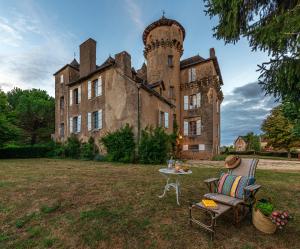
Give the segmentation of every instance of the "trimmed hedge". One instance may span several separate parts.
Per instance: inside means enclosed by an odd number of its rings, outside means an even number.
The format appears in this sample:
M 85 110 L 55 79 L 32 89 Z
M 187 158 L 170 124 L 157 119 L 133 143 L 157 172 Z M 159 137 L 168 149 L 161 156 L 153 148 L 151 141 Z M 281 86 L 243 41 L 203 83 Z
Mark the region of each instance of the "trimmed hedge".
M 19 158 L 34 158 L 47 157 L 53 148 L 50 146 L 40 145 L 36 145 L 34 146 L 22 146 L 14 147 L 0 148 L 0 159 Z
M 246 151 L 231 151 L 227 154 L 242 155 L 253 155 L 262 156 L 279 157 L 288 157 L 288 152 L 266 152 L 268 151 L 264 152 Z M 298 158 L 298 153 L 291 153 L 291 157 L 294 158 Z

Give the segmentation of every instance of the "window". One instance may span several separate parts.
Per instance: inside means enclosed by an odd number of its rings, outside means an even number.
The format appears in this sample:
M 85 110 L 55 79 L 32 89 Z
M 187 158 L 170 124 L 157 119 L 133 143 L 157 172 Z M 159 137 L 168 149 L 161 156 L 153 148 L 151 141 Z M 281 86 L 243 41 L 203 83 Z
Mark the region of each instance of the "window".
M 64 137 L 64 123 L 61 123 L 60 126 L 60 137 Z
M 87 121 L 88 125 L 88 129 L 90 132 L 93 128 L 93 130 L 102 129 L 102 110 L 97 110 L 99 111 L 95 111 L 92 113 L 88 113 L 88 117 Z
M 93 87 L 93 91 L 91 92 L 93 92 L 92 96 L 94 97 L 98 96 L 98 80 L 94 80 L 96 81 L 93 81 L 92 85 Z
M 62 75 L 64 74 L 60 75 L 60 83 L 63 83 L 64 81 L 64 75 Z
M 189 109 L 188 106 L 189 105 L 188 102 L 188 96 L 184 96 L 184 110 L 188 110 Z
M 184 136 L 197 136 L 201 135 L 202 126 L 201 125 L 201 119 L 197 119 L 199 120 L 191 120 L 193 121 L 184 120 Z
M 64 97 L 60 97 L 60 109 L 63 110 L 64 110 Z
M 192 82 L 196 80 L 196 69 L 194 68 L 190 68 L 188 71 L 188 82 Z
M 81 115 L 73 117 L 70 118 L 70 133 L 77 133 L 81 132 Z
M 102 94 L 102 78 L 100 75 L 100 77 L 92 82 L 93 81 L 88 81 L 88 99 L 89 99 L 103 95 Z
M 91 99 L 92 95 L 91 82 L 92 81 L 88 81 L 88 99 Z
M 174 86 L 170 86 L 169 91 L 169 98 L 174 99 L 175 99 L 174 90 Z
M 197 94 L 190 95 L 189 98 L 189 109 L 193 109 L 198 108 L 201 106 L 201 93 L 197 93 Z M 187 104 L 188 106 L 188 103 Z
M 79 95 L 78 88 L 77 88 L 73 90 L 74 98 L 74 103 L 77 104 L 79 103 Z
M 201 144 L 197 145 L 199 146 L 199 151 L 204 151 L 205 149 L 205 144 Z
M 219 108 L 220 110 L 219 106 L 220 108 L 219 101 L 217 99 L 216 105 L 217 113 L 219 113 Z
M 183 151 L 187 151 L 188 149 L 188 145 L 183 145 Z
M 164 118 L 164 126 L 165 128 L 169 128 L 169 113 L 165 112 L 164 115 L 165 113 Z
M 168 55 L 168 65 L 169 67 L 173 67 L 173 55 Z
M 189 134 L 190 136 L 194 136 L 198 134 L 197 133 L 196 121 L 190 121 L 189 124 Z
M 160 111 L 159 114 L 159 126 L 162 126 L 164 123 L 164 112 Z
M 194 151 L 198 151 L 199 149 L 199 145 L 197 144 L 193 145 L 189 145 L 188 148 L 189 150 Z
M 93 127 L 93 129 L 98 129 L 99 127 L 99 126 L 98 111 L 96 111 L 92 113 Z

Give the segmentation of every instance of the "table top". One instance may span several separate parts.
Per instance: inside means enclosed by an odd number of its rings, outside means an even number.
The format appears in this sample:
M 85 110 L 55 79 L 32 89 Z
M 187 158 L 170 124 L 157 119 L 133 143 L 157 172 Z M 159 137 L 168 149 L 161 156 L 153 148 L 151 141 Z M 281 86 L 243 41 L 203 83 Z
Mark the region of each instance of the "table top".
M 195 206 L 202 209 L 215 213 L 218 216 L 224 213 L 232 208 L 233 207 L 217 202 L 217 208 L 211 208 L 204 206 L 205 205 L 201 202 L 197 202 L 199 203 L 194 203 L 194 207 Z
M 190 170 L 186 172 L 182 170 L 181 170 L 178 172 L 175 171 L 175 169 L 162 168 L 158 170 L 160 171 L 159 172 L 163 174 L 178 175 L 185 175 L 192 174 L 192 171 Z

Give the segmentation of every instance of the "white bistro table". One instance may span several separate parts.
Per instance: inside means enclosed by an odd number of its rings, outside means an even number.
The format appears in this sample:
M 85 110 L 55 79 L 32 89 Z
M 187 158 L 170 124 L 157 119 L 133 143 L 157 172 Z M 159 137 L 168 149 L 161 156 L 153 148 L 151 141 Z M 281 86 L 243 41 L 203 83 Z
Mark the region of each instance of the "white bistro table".
M 163 169 L 159 169 L 159 171 L 166 179 L 166 185 L 165 185 L 163 194 L 159 196 L 159 198 L 163 198 L 165 196 L 166 192 L 170 190 L 171 186 L 172 187 L 174 188 L 176 192 L 176 196 L 177 204 L 180 205 L 179 201 L 180 187 L 180 177 L 184 175 L 188 175 L 192 173 L 192 171 L 190 170 L 186 172 L 182 170 L 181 170 L 178 172 L 175 171 L 175 169 L 161 168 Z M 169 182 L 171 178 L 175 179 L 175 182 Z

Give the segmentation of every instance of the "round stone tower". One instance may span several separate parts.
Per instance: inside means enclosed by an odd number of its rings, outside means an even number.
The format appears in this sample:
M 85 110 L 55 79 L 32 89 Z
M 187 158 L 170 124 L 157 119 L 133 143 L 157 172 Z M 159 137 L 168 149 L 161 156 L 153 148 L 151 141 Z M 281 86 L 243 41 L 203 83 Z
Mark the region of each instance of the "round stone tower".
M 181 24 L 175 20 L 170 19 L 163 17 L 149 25 L 143 32 L 144 51 L 144 55 L 147 62 L 147 80 L 149 84 L 155 83 L 161 81 L 165 84 L 165 90 L 161 92 L 163 96 L 168 99 L 176 105 L 176 111 L 177 121 L 179 120 L 180 88 L 180 58 L 183 52 L 183 41 L 185 37 L 185 30 Z

